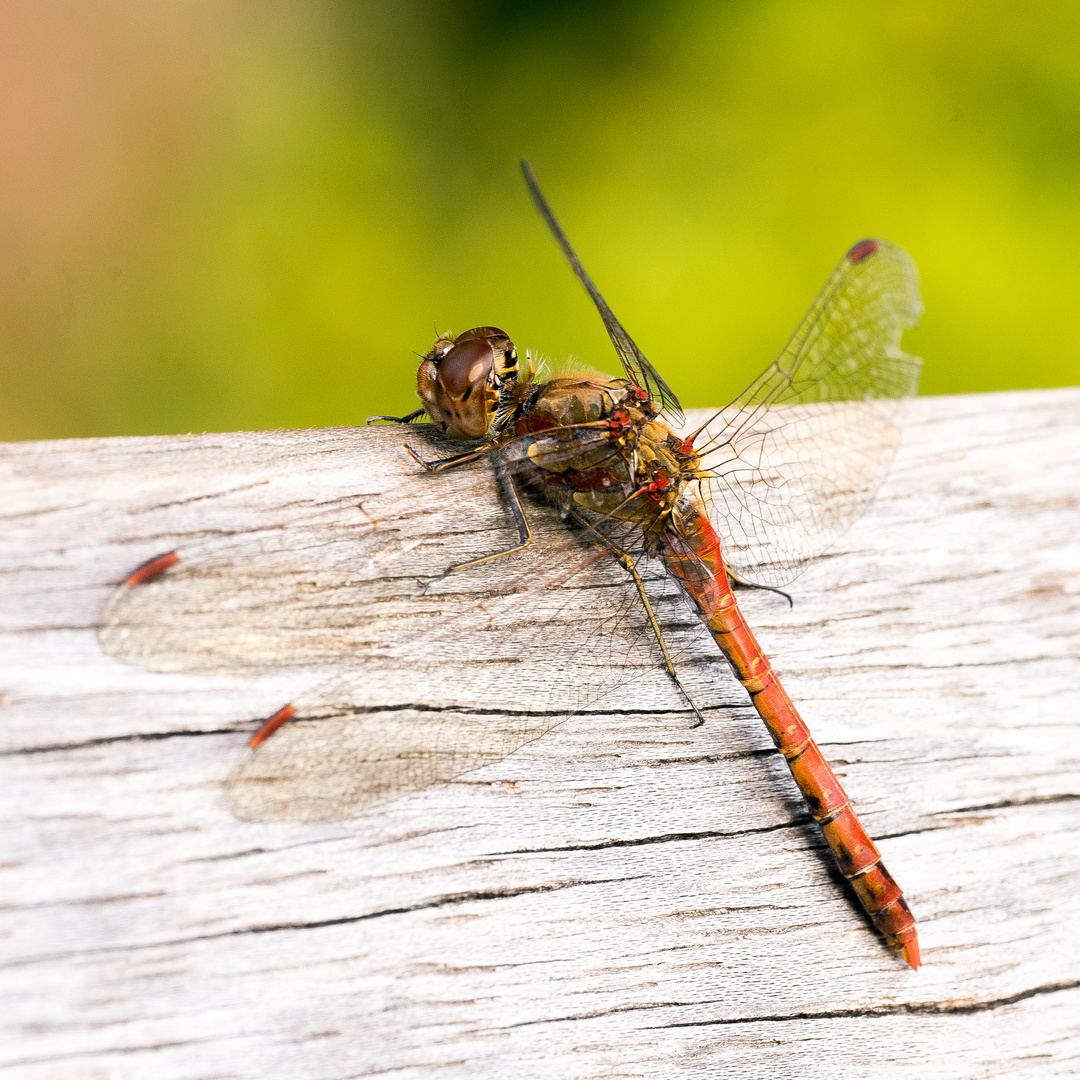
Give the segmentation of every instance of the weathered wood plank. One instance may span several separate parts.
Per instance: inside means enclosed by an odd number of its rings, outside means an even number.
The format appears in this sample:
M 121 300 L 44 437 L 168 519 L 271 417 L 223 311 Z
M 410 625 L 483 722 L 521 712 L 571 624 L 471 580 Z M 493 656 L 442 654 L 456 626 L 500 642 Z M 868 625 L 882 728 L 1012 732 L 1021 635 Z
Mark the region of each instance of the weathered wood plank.
M 2 803 L 3 1074 L 26 1078 L 358 1076 L 732 1076 L 1043 1077 L 1076 1075 L 1080 1048 L 1080 726 L 1075 699 L 1080 679 L 1080 485 L 1080 390 L 919 399 L 911 406 L 900 456 L 873 510 L 798 583 L 793 612 L 768 595 L 746 595 L 748 614 L 920 918 L 925 968 L 912 974 L 875 938 L 836 879 L 788 776 L 755 716 L 728 684 L 704 728 L 689 730 L 680 715 L 622 708 L 575 717 L 497 763 L 334 823 L 240 822 L 227 811 L 220 785 L 242 754 L 243 732 L 289 697 L 302 670 L 247 675 L 149 672 L 106 656 L 93 633 L 114 583 L 141 560 L 175 545 L 288 522 L 338 522 L 354 505 L 432 538 L 431 565 L 500 546 L 507 527 L 484 470 L 436 478 L 416 476 L 395 429 L 288 432 L 6 445 L 0 453 L 0 686 L 4 741 Z

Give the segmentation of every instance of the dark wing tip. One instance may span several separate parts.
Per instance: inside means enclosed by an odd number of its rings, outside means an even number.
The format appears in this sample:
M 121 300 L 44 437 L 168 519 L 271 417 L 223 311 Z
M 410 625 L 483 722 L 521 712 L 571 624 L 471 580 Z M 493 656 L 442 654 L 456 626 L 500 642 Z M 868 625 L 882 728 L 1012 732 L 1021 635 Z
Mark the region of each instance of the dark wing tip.
M 271 737 L 277 730 L 296 715 L 296 709 L 294 705 L 289 703 L 276 712 L 262 724 L 258 730 L 249 740 L 249 746 L 254 749 Z
M 878 241 L 874 239 L 868 238 L 860 241 L 853 246 L 848 252 L 846 256 L 849 262 L 857 264 L 864 261 L 877 251 L 880 245 Z
M 145 583 L 159 576 L 172 566 L 179 562 L 180 558 L 175 551 L 172 551 L 147 561 L 138 567 L 125 581 L 125 585 L 132 587 Z

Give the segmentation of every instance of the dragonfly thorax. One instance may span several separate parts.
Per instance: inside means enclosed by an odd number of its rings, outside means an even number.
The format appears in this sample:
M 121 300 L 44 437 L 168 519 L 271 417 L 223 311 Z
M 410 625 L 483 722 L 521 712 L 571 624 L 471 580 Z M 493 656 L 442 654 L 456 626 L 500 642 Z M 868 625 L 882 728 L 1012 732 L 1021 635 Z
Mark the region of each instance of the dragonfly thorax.
M 637 523 L 646 535 L 663 530 L 688 482 L 694 478 L 700 466 L 699 456 L 660 419 L 651 397 L 628 380 L 597 377 L 560 377 L 535 387 L 520 410 L 516 426 L 517 441 L 506 448 L 510 460 L 528 462 L 528 479 L 564 507 L 589 516 Z

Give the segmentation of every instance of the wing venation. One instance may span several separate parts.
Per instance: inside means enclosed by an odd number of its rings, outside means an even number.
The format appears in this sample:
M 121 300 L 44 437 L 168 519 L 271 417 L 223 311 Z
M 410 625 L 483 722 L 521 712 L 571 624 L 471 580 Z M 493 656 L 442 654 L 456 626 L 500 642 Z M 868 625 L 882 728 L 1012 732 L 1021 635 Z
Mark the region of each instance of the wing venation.
M 898 442 L 897 420 L 902 401 L 916 392 L 922 361 L 900 350 L 901 333 L 916 324 L 922 311 L 916 266 L 898 246 L 879 240 L 865 240 L 854 246 L 836 268 L 782 353 L 746 390 L 705 425 L 697 441 L 709 476 L 702 481 L 704 495 L 724 532 L 726 560 L 744 580 L 776 587 L 790 582 L 810 561 L 827 549 L 867 506 L 889 466 Z

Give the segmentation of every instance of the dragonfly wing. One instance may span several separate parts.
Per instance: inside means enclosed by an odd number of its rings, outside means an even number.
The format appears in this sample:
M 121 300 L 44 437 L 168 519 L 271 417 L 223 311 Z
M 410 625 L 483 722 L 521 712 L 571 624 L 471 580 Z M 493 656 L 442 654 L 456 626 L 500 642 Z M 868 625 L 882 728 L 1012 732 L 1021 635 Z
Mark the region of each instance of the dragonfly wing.
M 179 551 L 180 561 L 155 579 L 118 589 L 107 605 L 98 634 L 105 649 L 120 659 L 155 671 L 251 675 L 288 669 L 296 718 L 246 757 L 229 783 L 230 802 L 238 817 L 257 820 L 316 820 L 341 817 L 500 760 L 576 713 L 685 710 L 685 702 L 667 676 L 641 601 L 626 572 L 607 551 L 570 531 L 551 507 L 529 500 L 534 543 L 528 550 L 439 578 L 446 566 L 508 546 L 485 530 L 464 540 L 435 515 L 419 515 L 408 501 L 370 524 L 341 515 Z M 685 599 L 661 567 L 642 568 L 675 654 L 695 657 L 703 674 L 722 672 L 722 665 L 698 620 L 686 612 Z M 629 550 L 633 536 L 614 538 Z M 446 479 L 432 475 L 425 482 L 440 486 Z
M 677 397 L 630 337 L 613 313 L 589 275 L 585 270 L 546 200 L 530 165 L 523 161 L 521 167 L 527 185 L 534 202 L 568 261 L 594 302 L 628 378 L 636 385 L 645 388 L 653 399 L 661 404 L 661 409 L 670 424 L 677 427 L 683 422 L 683 413 Z
M 513 712 L 493 708 L 433 706 L 405 702 L 383 705 L 362 704 L 371 697 L 367 681 L 374 666 L 370 659 L 359 671 L 324 684 L 296 699 L 297 717 L 248 754 L 228 781 L 229 807 L 241 819 L 310 821 L 340 818 L 365 807 L 374 806 L 499 761 L 555 726 L 563 717 L 561 713 Z M 413 656 L 406 667 L 399 660 L 393 673 L 398 683 L 429 683 L 439 673 L 420 671 Z
M 396 530 L 368 522 L 354 506 L 335 515 L 319 514 L 283 527 L 254 531 L 232 539 L 180 545 L 177 564 L 146 583 L 118 588 L 106 604 L 97 634 L 105 650 L 122 661 L 158 672 L 249 674 L 286 667 L 336 663 L 345 651 L 368 648 L 378 605 L 394 603 L 394 582 L 385 569 L 400 564 L 405 542 Z M 409 587 L 398 582 L 398 592 Z
M 897 421 L 902 400 L 916 393 L 922 361 L 900 351 L 902 330 L 916 325 L 922 311 L 916 267 L 904 250 L 883 240 L 865 240 L 855 245 L 838 265 L 781 355 L 738 397 L 704 426 L 695 443 L 704 458 L 703 492 L 724 533 L 726 560 L 744 580 L 776 587 L 791 581 L 810 561 L 827 549 L 866 507 L 887 471 L 898 442 Z

